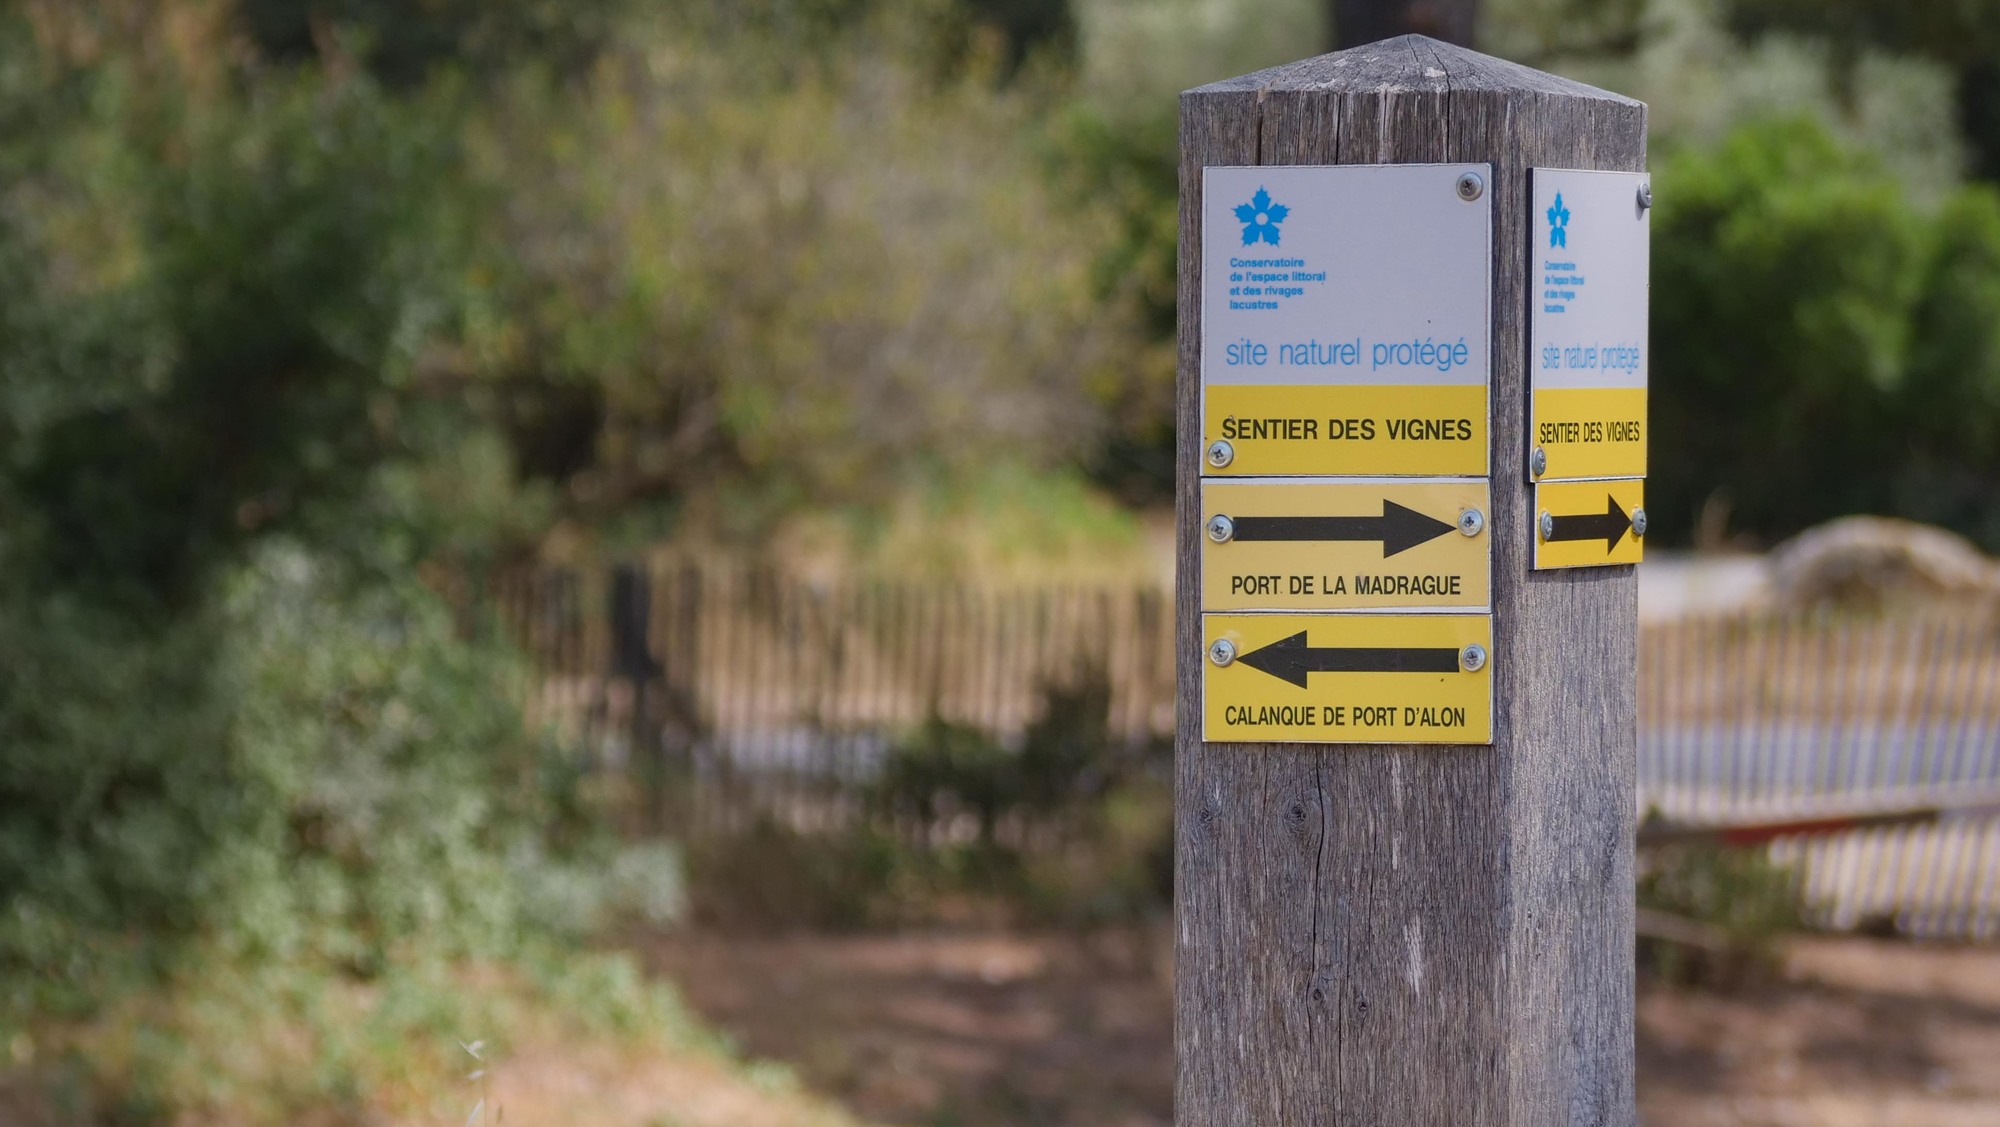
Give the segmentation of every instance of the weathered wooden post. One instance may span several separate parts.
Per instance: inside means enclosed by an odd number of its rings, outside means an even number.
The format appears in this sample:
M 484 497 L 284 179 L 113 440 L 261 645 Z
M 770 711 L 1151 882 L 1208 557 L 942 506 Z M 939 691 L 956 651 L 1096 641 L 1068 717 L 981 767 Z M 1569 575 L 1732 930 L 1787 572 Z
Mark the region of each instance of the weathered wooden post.
M 1297 63 L 1186 92 L 1181 123 L 1177 827 L 1177 1119 L 1182 1124 L 1541 1127 L 1632 1123 L 1636 579 L 1643 515 L 1646 249 L 1645 106 L 1619 96 L 1414 35 Z

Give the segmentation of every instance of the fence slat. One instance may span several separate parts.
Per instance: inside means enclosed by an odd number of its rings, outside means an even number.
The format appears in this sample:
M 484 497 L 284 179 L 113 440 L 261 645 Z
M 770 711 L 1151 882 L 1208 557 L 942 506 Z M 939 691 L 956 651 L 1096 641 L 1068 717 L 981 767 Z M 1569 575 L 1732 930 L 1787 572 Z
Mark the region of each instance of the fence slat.
M 735 834 L 766 818 L 805 833 L 853 828 L 879 816 L 866 800 L 887 749 L 934 716 L 975 729 L 1011 749 L 1043 712 L 1043 693 L 1097 676 L 1108 693 L 1109 757 L 1163 744 L 1175 720 L 1170 594 L 1155 585 L 974 585 L 912 581 L 822 582 L 712 559 L 669 557 L 637 571 L 646 589 L 621 595 L 623 612 L 642 617 L 650 662 L 635 672 L 631 625 L 613 622 L 613 574 L 554 567 L 501 575 L 473 590 L 538 671 L 520 690 L 525 718 L 575 745 L 587 764 L 631 771 L 639 825 L 680 836 Z M 2000 797 L 2000 606 L 1905 617 L 1757 614 L 1651 623 L 1641 627 L 1639 803 L 1681 822 L 1727 824 L 1917 802 L 1985 788 Z M 1778 843 L 1772 855 L 1797 863 L 1809 893 L 1826 901 L 1825 923 L 1847 924 L 1884 914 L 1921 933 L 1966 938 L 2000 935 L 2000 816 Z M 1022 847 L 1063 848 L 1065 828 L 1015 821 L 1001 831 Z M 885 826 L 912 841 L 945 841 L 948 826 Z

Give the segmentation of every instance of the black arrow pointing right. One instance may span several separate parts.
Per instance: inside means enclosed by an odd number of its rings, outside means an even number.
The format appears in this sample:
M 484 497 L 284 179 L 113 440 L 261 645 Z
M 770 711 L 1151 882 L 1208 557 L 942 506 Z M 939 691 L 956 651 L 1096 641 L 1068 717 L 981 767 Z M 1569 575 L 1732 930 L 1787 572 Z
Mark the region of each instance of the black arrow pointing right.
M 1552 515 L 1550 533 L 1545 539 L 1552 542 L 1589 541 L 1601 539 L 1605 541 L 1607 555 L 1616 548 L 1619 542 L 1632 527 L 1631 519 L 1620 507 L 1613 496 L 1607 494 L 1607 512 L 1597 515 Z
M 1385 499 L 1380 517 L 1298 516 L 1246 516 L 1234 518 L 1233 539 L 1240 542 L 1308 541 L 1381 542 L 1384 558 L 1393 556 L 1453 531 L 1456 526 Z
M 1303 688 L 1307 687 L 1310 672 L 1334 672 L 1448 673 L 1460 670 L 1460 651 L 1455 648 L 1315 648 L 1308 645 L 1307 632 L 1301 632 L 1242 655 L 1238 660 L 1250 667 Z

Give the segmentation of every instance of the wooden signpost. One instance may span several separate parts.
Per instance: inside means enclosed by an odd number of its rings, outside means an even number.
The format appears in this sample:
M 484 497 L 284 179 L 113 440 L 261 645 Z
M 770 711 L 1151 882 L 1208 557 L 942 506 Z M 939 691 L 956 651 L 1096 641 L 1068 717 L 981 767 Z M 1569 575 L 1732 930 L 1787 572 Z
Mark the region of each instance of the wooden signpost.
M 1354 1124 L 1363 1127 L 1632 1124 L 1636 580 L 1644 428 L 1644 266 L 1627 268 L 1646 235 L 1645 108 L 1635 101 L 1421 37 L 1403 37 L 1199 88 L 1183 95 L 1181 131 L 1176 946 L 1178 1122 L 1194 1125 Z M 1532 473 L 1530 309 L 1552 289 L 1542 330 L 1563 363 L 1547 368 L 1544 416 L 1564 440 L 1554 473 Z M 1541 181 L 1566 191 L 1563 207 L 1532 217 L 1531 169 L 1624 177 Z M 1621 214 L 1582 198 L 1633 196 Z

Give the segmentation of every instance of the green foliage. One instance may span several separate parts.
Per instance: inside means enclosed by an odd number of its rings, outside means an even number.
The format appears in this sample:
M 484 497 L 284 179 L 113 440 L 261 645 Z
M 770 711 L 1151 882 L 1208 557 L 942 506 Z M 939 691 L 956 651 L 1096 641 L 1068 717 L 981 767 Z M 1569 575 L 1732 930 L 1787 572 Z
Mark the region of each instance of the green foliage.
M 873 801 L 885 817 L 929 826 L 964 813 L 975 819 L 981 843 L 992 846 L 999 821 L 1011 815 L 1042 819 L 1084 807 L 1125 767 L 1109 732 L 1110 687 L 1101 676 L 1087 676 L 1074 685 L 1054 685 L 1045 690 L 1043 714 L 1025 731 L 1019 750 L 1007 749 L 978 729 L 933 718 L 893 748 L 875 784 Z
M 1886 176 L 1809 124 L 1770 123 L 1741 130 L 1712 153 L 1681 153 L 1661 166 L 1654 274 L 1654 358 L 1662 393 L 1656 396 L 1652 447 L 1663 466 L 1653 485 L 1671 519 L 1687 520 L 1700 499 L 1686 493 L 1689 468 L 1731 484 L 1736 513 L 1749 527 L 1766 529 L 1794 519 L 1801 527 L 1827 515 L 1865 508 L 1869 478 L 1846 467 L 1881 464 L 1897 442 L 1883 415 L 1900 384 L 1921 253 L 1919 223 Z
M 668 1054 L 721 1059 L 727 1048 L 699 1025 L 668 986 L 647 979 L 631 957 L 544 947 L 530 950 L 504 964 L 423 962 L 395 967 L 365 984 L 328 976 L 311 967 L 245 963 L 213 950 L 151 991 L 118 999 L 95 1021 L 49 1027 L 11 1036 L 15 1080 L 25 1073 L 36 1078 L 44 1115 L 28 1112 L 30 1122 L 130 1124 L 172 1122 L 291 1125 L 303 1122 L 374 1122 L 400 1111 L 419 1121 L 463 1122 L 481 1087 L 467 1084 L 468 1044 L 488 1069 L 509 1070 L 516 1060 L 587 1040 L 600 1046 L 638 1043 L 654 1060 Z
M 424 184 L 445 159 L 443 143 L 421 118 L 386 101 L 364 84 L 281 83 L 246 104 L 149 105 L 147 91 L 105 78 L 96 106 L 12 194 L 17 206 L 47 199 L 48 209 L 19 206 L 0 214 L 0 262 L 16 300 L 0 316 L 0 425 L 6 436 L 11 569 L 137 603 L 178 607 L 201 595 L 213 567 L 226 566 L 255 538 L 278 531 L 324 529 L 359 501 L 372 469 L 404 449 L 419 421 L 411 389 L 421 345 L 446 314 Z
M 681 896 L 674 856 L 611 855 L 559 754 L 522 729 L 513 659 L 435 594 L 475 586 L 479 567 L 566 512 L 605 521 L 699 503 L 755 521 L 806 503 L 884 500 L 904 485 L 1004 463 L 1057 466 L 1090 441 L 1101 388 L 1116 385 L 1125 321 L 1090 288 L 1101 210 L 1050 191 L 1028 132 L 1045 102 L 969 80 L 935 80 L 873 16 L 842 30 L 886 52 L 867 66 L 830 55 L 791 67 L 741 69 L 750 30 L 722 35 L 720 55 L 675 34 L 693 14 L 660 15 L 584 72 L 505 62 L 553 8 L 493 6 L 461 25 L 448 5 L 254 3 L 239 9 L 268 56 L 247 62 L 198 36 L 218 7 L 127 8 L 105 5 L 0 10 L 0 77 L 10 129 L 0 141 L 0 279 L 14 296 L 0 311 L 0 803 L 0 1023 L 104 1009 L 129 987 L 172 982 L 197 957 L 366 981 L 418 962 L 515 953 L 538 937 L 572 936 L 628 911 L 671 917 Z M 298 46 L 301 12 L 332 36 Z
M 1658 935 L 1641 936 L 1640 963 L 1666 981 L 1687 985 L 1735 986 L 1772 975 L 1779 969 L 1783 938 L 1804 928 L 1805 908 L 1796 871 L 1773 862 L 1765 850 L 1697 844 L 1659 849 L 1644 860 L 1637 893 L 1640 910 L 1665 913 L 1685 928 L 1700 932 L 1704 942 L 1693 944 L 1668 940 Z
M 923 827 L 964 814 L 975 819 L 981 844 L 992 846 L 999 818 L 1021 804 L 1025 794 L 1023 765 L 1018 757 L 977 728 L 954 724 L 933 716 L 915 735 L 894 747 L 877 783 L 875 800 L 890 819 L 909 819 Z
M 1890 511 L 1957 528 L 1991 548 L 2000 544 L 2000 507 L 1993 504 L 1993 472 L 2000 467 L 2000 193 L 1977 188 L 1957 195 L 1935 219 L 1935 247 L 1923 281 L 1923 297 L 1915 311 L 1909 376 L 1906 389 L 1908 462 L 1898 480 Z
M 1176 118 L 1169 112 L 1140 113 L 1122 121 L 1090 101 L 1078 101 L 1060 119 L 1052 137 L 1051 160 L 1074 198 L 1110 204 L 1113 225 L 1093 267 L 1093 289 L 1101 300 L 1131 303 L 1146 343 L 1132 352 L 1133 377 L 1118 386 L 1108 414 L 1115 421 L 1102 442 L 1086 458 L 1092 478 L 1131 505 L 1157 505 L 1171 497 L 1174 472 L 1173 384 L 1179 211 Z
M 286 62 L 320 58 L 325 50 L 355 54 L 383 81 L 402 86 L 420 82 L 438 68 L 457 64 L 488 72 L 524 60 L 533 60 L 570 74 L 584 67 L 610 41 L 622 0 L 237 0 L 236 15 L 240 27 L 265 58 Z
M 673 911 L 673 859 L 613 858 L 557 749 L 527 732 L 515 703 L 517 660 L 415 577 L 415 562 L 446 567 L 489 552 L 527 505 L 492 427 L 439 389 L 462 310 L 465 249 L 455 90 L 395 98 L 362 77 L 268 75 L 246 91 L 207 88 L 172 59 L 112 52 L 87 71 L 36 53 L 37 32 L 14 8 L 0 14 L 0 75 L 12 119 L 33 126 L 0 139 L 0 277 L 15 296 L 0 308 L 0 860 L 0 1041 L 137 1005 L 206 976 L 292 974 L 332 988 L 477 956 L 511 956 L 638 908 Z M 203 1078 L 227 1030 L 203 1022 L 165 1033 L 140 1020 L 123 1058 L 80 1049 L 78 1084 L 109 1083 L 132 1097 L 104 1114 L 171 1116 L 188 1088 L 143 1080 L 156 1071 Z
M 470 161 L 467 205 L 484 233 L 466 273 L 474 288 L 458 365 L 474 403 L 505 427 L 523 470 L 547 479 L 572 513 L 595 524 L 659 528 L 687 516 L 755 533 L 786 513 L 832 505 L 879 505 L 916 483 L 964 480 L 1002 460 L 1044 469 L 1071 461 L 1099 429 L 1098 406 L 1124 381 L 1125 309 L 1096 301 L 1090 274 L 1107 206 L 1061 198 L 1046 185 L 1032 144 L 1039 96 L 972 78 L 931 79 L 906 34 L 885 18 L 849 32 L 856 55 L 771 68 L 740 31 L 706 45 L 685 39 L 668 20 L 578 84 L 553 85 L 525 75 L 465 124 Z
M 0 965 L 11 990 L 70 990 L 84 1002 L 124 951 L 170 959 L 176 942 L 196 938 L 244 959 L 307 963 L 373 975 L 415 947 L 430 955 L 507 952 L 522 940 L 535 910 L 515 861 L 536 857 L 536 842 L 582 829 L 581 812 L 500 691 L 513 671 L 501 651 L 464 645 L 438 600 L 412 585 L 349 591 L 296 552 L 272 552 L 239 579 L 214 613 L 155 640 L 112 615 L 55 599 L 6 608 L 6 667 L 31 672 L 1 689 L 0 884 L 8 896 L 0 927 Z
M 977 729 L 933 718 L 892 748 L 869 790 L 866 818 L 839 834 L 800 831 L 766 818 L 746 833 L 699 841 L 689 857 L 692 915 L 724 928 L 859 927 L 984 917 L 1088 924 L 1154 913 L 1171 900 L 1172 787 L 1156 770 L 1169 757 L 1162 746 L 1125 747 L 1109 732 L 1109 689 L 1099 676 L 1047 690 L 1043 712 L 1024 734 L 1019 748 L 1006 747 Z
M 1731 0 L 1723 7 L 1732 29 L 1745 38 L 1780 33 L 1817 37 L 1831 45 L 1833 77 L 1843 88 L 1853 88 L 1855 62 L 1868 51 L 1888 51 L 1933 59 L 1950 68 L 1955 75 L 1958 122 L 1972 151 L 1973 172 L 1987 179 L 2000 179 L 2000 61 L 2000 6 L 1989 2 L 1911 4 L 1890 0 Z
M 1990 316 L 2000 245 L 1995 196 L 1986 188 L 1965 188 L 1936 216 L 1919 210 L 1883 168 L 1807 121 L 1748 124 L 1715 148 L 1675 150 L 1659 166 L 1653 290 L 1654 372 L 1651 511 L 1667 537 L 1685 537 L 1712 499 L 1728 504 L 1732 527 L 1772 539 L 1849 511 L 1890 512 L 1948 524 L 1993 544 L 2000 533 L 2000 512 L 1973 484 L 1995 468 L 1990 435 L 2000 323 Z

